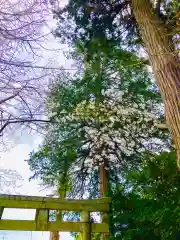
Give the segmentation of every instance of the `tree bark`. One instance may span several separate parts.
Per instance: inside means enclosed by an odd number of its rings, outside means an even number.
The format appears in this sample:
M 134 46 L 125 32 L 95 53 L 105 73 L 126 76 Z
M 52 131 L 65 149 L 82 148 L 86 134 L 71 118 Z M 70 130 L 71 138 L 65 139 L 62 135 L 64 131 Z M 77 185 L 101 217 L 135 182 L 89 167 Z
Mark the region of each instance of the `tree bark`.
M 60 185 L 58 190 L 59 198 L 63 199 L 63 201 L 66 197 L 66 191 L 63 185 Z M 54 232 L 50 232 L 50 236 L 49 240 L 60 240 L 60 236 L 59 231 L 52 231 Z M 61 223 L 63 219 L 62 218 L 62 211 L 59 211 L 57 215 L 56 221 L 60 222 Z
M 134 14 L 142 35 L 143 40 L 148 52 L 150 61 L 151 63 L 158 87 L 159 87 L 164 101 L 166 121 L 168 127 L 172 138 L 174 142 L 176 147 L 177 157 L 177 164 L 180 169 L 180 68 L 178 65 L 179 60 L 177 55 L 173 51 L 173 43 L 169 41 L 168 32 L 166 26 L 159 18 L 155 12 L 153 8 L 150 0 L 132 0 L 132 5 Z
M 104 164 L 100 166 L 100 195 L 101 197 L 105 197 L 105 193 L 108 192 L 108 173 L 105 166 L 107 165 L 105 164 Z M 106 233 L 102 233 L 101 236 L 101 240 L 105 240 L 108 236 L 108 234 Z M 103 223 L 105 218 L 106 219 L 107 219 L 107 215 L 106 217 L 107 214 L 103 214 L 102 212 L 101 217 Z
M 104 164 L 100 166 L 100 196 L 103 197 L 105 196 L 105 194 L 108 190 L 108 175 L 107 171 L 104 166 Z
M 59 232 L 58 231 L 56 232 L 50 232 L 50 240 L 59 240 Z

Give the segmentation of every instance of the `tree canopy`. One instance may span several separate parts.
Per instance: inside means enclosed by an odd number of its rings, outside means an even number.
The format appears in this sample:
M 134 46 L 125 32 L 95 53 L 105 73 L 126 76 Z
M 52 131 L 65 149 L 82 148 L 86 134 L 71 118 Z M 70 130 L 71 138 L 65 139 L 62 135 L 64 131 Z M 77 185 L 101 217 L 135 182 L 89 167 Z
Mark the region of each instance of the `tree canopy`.
M 81 188 L 84 184 L 88 184 L 85 178 L 93 173 L 92 178 L 102 163 L 107 162 L 107 168 L 113 171 L 122 171 L 133 168 L 138 168 L 142 156 L 147 152 L 154 152 L 158 153 L 164 149 L 169 149 L 171 142 L 169 135 L 166 131 L 160 130 L 155 126 L 155 122 L 163 119 L 163 112 L 161 108 L 161 99 L 158 91 L 156 87 L 152 82 L 148 73 L 139 59 L 133 55 L 125 61 L 121 60 L 123 56 L 130 56 L 130 54 L 120 49 L 115 49 L 114 56 L 109 59 L 105 57 L 91 62 L 86 65 L 86 70 L 81 78 L 71 79 L 68 84 L 64 85 L 64 79 L 59 79 L 55 86 L 53 86 L 48 99 L 48 109 L 51 119 L 58 123 L 49 127 L 46 139 L 40 151 L 32 155 L 29 161 L 32 170 L 35 171 L 35 176 L 45 181 L 54 184 L 54 179 L 58 179 L 64 170 L 64 166 L 69 172 L 69 176 L 74 175 Z
M 176 165 L 176 159 L 175 152 L 169 153 L 165 152 L 157 156 L 149 158 L 144 161 L 140 170 L 128 173 L 126 176 L 126 182 L 124 183 L 117 184 L 112 191 L 114 191 L 112 207 L 112 226 L 115 237 L 115 239 L 178 239 L 178 233 L 180 230 L 179 224 L 180 220 L 179 215 L 180 208 L 179 203 L 179 180 L 180 182 L 179 172 Z
M 58 188 L 61 181 L 63 184 L 68 197 L 83 198 L 95 198 L 105 196 L 112 196 L 110 219 L 112 234 L 109 239 L 175 239 L 179 232 L 179 178 L 173 141 L 177 151 L 177 159 L 179 159 L 178 146 L 179 127 L 178 123 L 179 109 L 177 104 L 178 76 L 176 47 L 177 33 L 178 20 L 177 14 L 179 7 L 177 1 L 151 1 L 147 0 L 119 1 L 78 1 L 72 0 L 62 9 L 55 9 L 55 15 L 58 20 L 58 26 L 56 34 L 62 41 L 68 41 L 73 49 L 71 55 L 78 69 L 75 74 L 60 75 L 51 86 L 47 99 L 47 111 L 54 124 L 49 126 L 43 143 L 37 152 L 32 152 L 28 161 L 35 178 L 39 179 L 46 185 Z M 171 138 L 167 128 L 159 128 L 158 123 L 166 122 L 170 130 Z M 99 235 L 93 235 L 93 239 L 99 239 Z M 147 63 L 152 65 L 152 69 L 147 67 Z M 163 109 L 165 105 L 165 114 Z
M 107 44 L 107 41 L 112 41 L 119 45 L 119 44 L 123 44 L 131 46 L 136 45 L 143 45 L 143 41 L 139 31 L 138 25 L 132 9 L 132 1 L 127 0 L 107 1 L 108 0 L 100 1 L 96 1 L 70 0 L 66 6 L 61 9 L 55 8 L 54 12 L 56 17 L 58 21 L 58 26 L 56 32 L 57 36 L 63 41 L 66 40 L 71 42 L 75 42 L 80 39 L 87 44 L 87 48 L 89 49 L 89 44 L 91 45 L 93 39 L 99 39 L 100 44 Z M 178 32 L 178 18 L 179 3 L 175 0 L 171 1 L 163 0 L 153 0 L 153 10 L 157 13 L 159 17 L 166 25 L 169 31 L 172 35 L 176 34 L 176 28 Z
M 179 37 L 178 33 L 179 19 L 179 5 L 178 1 L 174 0 L 169 1 L 165 0 L 161 1 L 141 0 L 123 1 L 119 0 L 115 1 L 81 1 L 71 0 L 64 8 L 55 10 L 55 15 L 59 20 L 59 24 L 57 30 L 57 35 L 62 41 L 66 40 L 74 44 L 79 39 L 83 41 L 86 49 L 90 56 L 96 53 L 96 48 L 91 47 L 98 41 L 102 51 L 109 45 L 115 44 L 135 51 L 137 55 L 142 54 L 141 50 L 145 50 L 147 54 L 155 76 L 156 82 L 159 88 L 164 101 L 164 106 L 166 114 L 166 121 L 177 150 L 177 162 L 180 168 L 180 126 L 179 95 L 179 75 L 180 75 L 178 54 L 179 50 Z

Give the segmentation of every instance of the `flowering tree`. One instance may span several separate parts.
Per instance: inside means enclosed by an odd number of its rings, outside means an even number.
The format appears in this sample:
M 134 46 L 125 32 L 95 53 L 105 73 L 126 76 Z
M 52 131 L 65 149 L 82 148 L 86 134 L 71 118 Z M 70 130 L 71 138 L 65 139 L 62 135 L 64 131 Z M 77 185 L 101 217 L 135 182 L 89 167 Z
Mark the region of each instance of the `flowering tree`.
M 59 21 L 57 31 L 57 35 L 64 41 L 65 38 L 69 43 L 69 40 L 74 42 L 81 39 L 86 43 L 86 48 L 91 56 L 91 46 L 93 41 L 99 41 L 105 50 L 106 49 L 106 45 L 110 40 L 116 43 L 121 44 L 134 50 L 138 55 L 142 53 L 142 48 L 147 53 L 149 62 L 154 73 L 156 82 L 160 90 L 163 99 L 167 125 L 169 129 L 177 150 L 177 163 L 180 167 L 180 124 L 179 95 L 179 77 L 180 73 L 179 66 L 179 0 L 125 0 L 109 1 L 105 0 L 100 2 L 85 0 L 81 1 L 72 0 L 62 9 L 57 9 L 56 16 Z
M 98 175 L 101 167 L 108 173 L 113 172 L 118 178 L 123 176 L 123 171 L 129 169 L 138 168 L 142 156 L 147 152 L 158 153 L 164 149 L 169 147 L 170 142 L 169 135 L 158 129 L 154 125 L 155 121 L 161 119 L 163 115 L 159 93 L 156 88 L 152 83 L 142 64 L 140 64 L 139 59 L 132 55 L 132 59 L 125 63 L 118 58 L 123 52 L 121 49 L 115 49 L 114 54 L 114 58 L 109 59 L 101 57 L 97 58 L 86 64 L 86 70 L 81 79 L 76 79 L 65 85 L 62 78 L 53 86 L 48 103 L 48 110 L 51 118 L 58 123 L 50 127 L 45 141 L 39 152 L 32 154 L 29 161 L 31 168 L 35 173 L 34 177 L 40 177 L 46 183 L 54 185 L 56 181 L 64 171 L 64 163 L 66 163 L 67 179 L 71 180 L 69 184 L 73 187 L 72 191 L 78 193 L 83 194 L 90 187 L 89 193 L 94 190 L 94 194 L 98 194 L 98 184 L 93 183 L 99 179 Z M 128 53 L 124 52 L 126 57 Z M 91 188 L 92 184 L 94 189 Z

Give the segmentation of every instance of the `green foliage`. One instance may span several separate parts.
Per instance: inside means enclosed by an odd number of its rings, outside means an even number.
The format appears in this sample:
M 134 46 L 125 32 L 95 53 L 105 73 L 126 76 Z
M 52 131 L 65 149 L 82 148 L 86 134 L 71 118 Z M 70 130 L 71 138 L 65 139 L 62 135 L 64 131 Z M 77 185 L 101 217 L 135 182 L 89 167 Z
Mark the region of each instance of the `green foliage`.
M 127 173 L 125 182 L 118 185 L 113 190 L 111 194 L 113 195 L 112 210 L 112 230 L 117 239 L 176 239 L 177 234 L 180 229 L 180 209 L 179 200 L 180 190 L 179 186 L 180 182 L 180 176 L 176 166 L 176 158 L 174 152 L 165 152 L 155 157 L 149 157 L 145 159 L 140 170 L 128 173 Z
M 96 233 L 92 234 L 92 238 L 91 236 L 92 240 L 100 240 L 101 238 L 100 234 Z M 75 236 L 75 240 L 81 240 L 81 238 L 80 234 L 77 234 L 76 238 Z
M 59 181 L 63 183 L 70 197 L 82 198 L 85 194 L 87 198 L 99 197 L 99 166 L 106 163 L 111 191 L 107 194 L 112 196 L 111 221 L 113 235 L 109 239 L 174 239 L 179 230 L 180 217 L 179 212 L 179 174 L 176 168 L 175 152 L 162 152 L 171 149 L 171 141 L 167 132 L 154 127 L 154 120 L 163 120 L 162 102 L 159 92 L 153 82 L 152 77 L 145 67 L 143 59 L 137 57 L 134 53 L 123 49 L 130 42 L 134 44 L 139 42 L 139 35 L 136 24 L 132 14 L 125 16 L 120 15 L 120 22 L 115 21 L 117 14 L 122 13 L 122 10 L 131 7 L 129 1 L 116 1 L 114 6 L 107 1 L 95 2 L 71 0 L 66 8 L 58 13 L 58 17 L 66 18 L 64 13 L 68 13 L 68 24 L 64 24 L 65 19 L 61 22 L 65 27 L 59 25 L 60 32 L 77 46 L 73 54 L 74 59 L 78 60 L 77 64 L 83 64 L 83 71 L 74 77 L 60 76 L 52 87 L 47 102 L 47 109 L 54 124 L 48 128 L 45 140 L 38 152 L 33 152 L 28 162 L 35 177 L 41 180 L 44 184 L 58 187 Z M 66 32 L 67 26 L 74 27 L 72 21 L 76 21 L 76 30 L 73 36 L 70 28 L 70 33 Z M 164 5 L 164 16 L 167 12 L 167 2 L 161 1 Z M 121 48 L 119 47 L 117 41 L 126 44 Z M 99 235 L 93 234 L 94 240 L 99 240 Z M 128 30 L 122 36 L 122 32 L 129 26 Z M 124 41 L 124 36 L 129 36 L 128 41 Z M 73 217 L 78 218 L 77 213 Z
M 141 45 L 142 47 L 143 42 L 140 36 L 139 31 L 136 20 L 133 13 L 132 6 L 132 1 L 125 0 L 111 1 L 106 0 L 100 1 L 78 0 L 70 0 L 67 5 L 67 6 L 60 10 L 55 11 L 55 16 L 58 20 L 58 27 L 56 31 L 56 35 L 63 41 L 69 41 L 75 44 L 77 40 L 81 40 L 85 43 L 89 53 L 92 53 L 91 44 L 95 41 L 97 41 L 105 48 L 109 42 L 116 45 L 123 44 L 130 46 L 137 50 L 137 46 Z M 179 4 L 179 0 L 166 0 L 156 1 L 152 1 L 152 11 L 158 15 L 159 19 L 163 21 L 165 25 L 168 30 L 168 34 L 173 34 L 174 29 L 177 29 L 176 25 L 178 20 Z
M 157 129 L 153 129 L 153 118 L 145 121 L 141 116 L 146 112 L 149 114 L 154 114 L 157 118 L 161 118 L 163 114 L 160 109 L 161 99 L 156 87 L 152 82 L 144 66 L 139 58 L 129 52 L 116 47 L 116 48 L 109 50 L 109 58 L 105 53 L 104 56 L 97 52 L 97 57 L 90 60 L 86 65 L 85 71 L 81 78 L 76 78 L 71 81 L 64 85 L 65 78 L 59 78 L 52 88 L 47 101 L 48 110 L 52 120 L 58 123 L 49 127 L 44 143 L 37 153 L 32 153 L 28 161 L 34 176 L 40 179 L 45 184 L 53 186 L 57 186 L 60 180 L 65 177 L 66 179 L 67 188 L 72 191 L 74 195 L 81 196 L 84 192 L 88 192 L 90 196 L 98 197 L 99 168 L 99 164 L 93 162 L 97 158 L 101 158 L 103 152 L 104 155 L 102 162 L 108 156 L 109 165 L 112 173 L 118 175 L 118 169 L 137 168 L 141 160 L 141 155 L 146 151 L 158 151 L 162 148 L 162 144 L 153 144 L 153 137 L 162 139 L 164 147 L 168 147 L 169 135 Z M 121 110 L 125 111 L 128 107 L 132 108 L 131 113 L 127 113 L 127 117 L 121 117 Z M 123 142 L 131 151 L 125 149 L 121 151 L 117 148 L 121 145 L 117 141 Z M 95 131 L 100 137 L 98 141 L 101 146 L 97 148 L 97 144 L 92 132 Z M 114 163 L 110 162 L 109 155 L 117 160 Z M 119 99 L 118 94 L 123 92 L 123 100 Z M 90 159 L 91 167 L 87 164 L 87 160 Z M 149 132 L 145 129 L 145 125 L 149 127 Z M 144 146 L 143 144 L 149 141 L 149 145 Z M 104 138 L 108 138 L 108 142 L 104 142 Z M 128 123 L 131 127 L 135 130 L 129 129 Z M 110 92 L 108 95 L 103 93 Z M 128 135 L 125 137 L 126 131 Z M 133 146 L 131 142 L 133 139 Z M 140 121 L 139 116 L 142 118 Z
M 70 0 L 66 7 L 55 13 L 58 20 L 57 36 L 59 36 L 61 41 L 66 40 L 74 46 L 72 58 L 76 60 L 79 72 L 74 76 L 61 75 L 52 86 L 47 102 L 47 110 L 54 124 L 49 127 L 43 144 L 38 151 L 31 154 L 28 162 L 35 178 L 40 179 L 46 185 L 58 187 L 59 183 L 63 184 L 70 197 L 82 198 L 85 194 L 88 198 L 99 197 L 99 166 L 103 165 L 107 167 L 110 189 L 108 195 L 112 196 L 111 216 L 112 234 L 109 239 L 125 239 L 129 240 L 138 239 L 175 239 L 180 227 L 180 219 L 179 190 L 180 177 L 176 167 L 175 152 L 164 152 L 171 149 L 171 141 L 167 132 L 154 127 L 154 120 L 164 120 L 164 114 L 162 108 L 162 100 L 151 76 L 146 69 L 144 59 L 137 57 L 137 47 L 143 45 L 132 10 L 131 1 L 96 1 Z M 176 23 L 179 5 L 177 1 L 153 1 L 153 10 L 166 25 L 170 36 L 174 36 L 177 32 L 172 30 Z M 100 240 L 100 234 L 93 234 L 93 240 Z M 80 217 L 75 213 L 72 217 L 76 219 Z M 75 239 L 79 240 L 80 235 L 76 235 Z

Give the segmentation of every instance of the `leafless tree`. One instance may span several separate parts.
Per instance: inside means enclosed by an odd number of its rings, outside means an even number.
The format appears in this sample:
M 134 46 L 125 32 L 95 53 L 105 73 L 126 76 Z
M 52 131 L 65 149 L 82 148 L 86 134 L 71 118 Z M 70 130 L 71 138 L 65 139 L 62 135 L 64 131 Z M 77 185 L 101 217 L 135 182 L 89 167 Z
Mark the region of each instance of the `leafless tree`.
M 37 126 L 42 123 L 46 123 L 49 121 L 44 117 L 43 100 L 47 85 L 47 81 L 50 73 L 53 74 L 56 69 L 47 66 L 47 61 L 45 62 L 42 58 L 42 49 L 44 49 L 43 43 L 48 37 L 51 31 L 44 31 L 43 29 L 47 22 L 51 10 L 47 1 L 48 0 L 0 0 L 0 82 L 0 136 L 2 137 L 5 130 L 10 129 L 18 124 L 31 127 L 35 124 Z
M 21 185 L 23 181 L 22 177 L 21 177 L 17 171 L 9 169 L 0 169 L 0 194 L 9 193 L 16 193 L 17 190 Z

